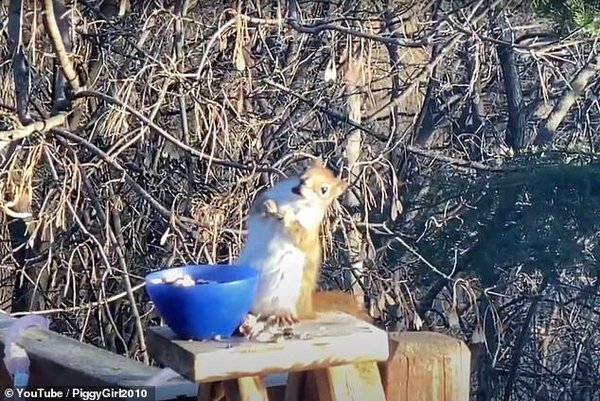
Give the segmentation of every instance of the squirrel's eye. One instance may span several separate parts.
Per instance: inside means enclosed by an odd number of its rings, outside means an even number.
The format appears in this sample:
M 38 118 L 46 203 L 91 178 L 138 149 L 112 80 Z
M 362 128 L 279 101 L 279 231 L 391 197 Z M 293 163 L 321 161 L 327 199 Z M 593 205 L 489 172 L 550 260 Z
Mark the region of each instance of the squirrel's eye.
M 330 188 L 326 185 L 322 185 L 324 186 L 321 186 L 320 190 L 322 195 L 328 194 L 327 193 L 329 189 Z

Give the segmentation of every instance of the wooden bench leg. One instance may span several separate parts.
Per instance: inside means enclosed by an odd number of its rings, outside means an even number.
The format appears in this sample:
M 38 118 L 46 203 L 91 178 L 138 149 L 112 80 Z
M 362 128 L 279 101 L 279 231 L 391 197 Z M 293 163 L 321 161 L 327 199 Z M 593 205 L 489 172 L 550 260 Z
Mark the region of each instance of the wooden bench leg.
M 224 383 L 225 393 L 225 399 L 228 401 L 269 401 L 269 400 L 265 384 L 261 377 L 257 376 L 250 376 L 248 377 L 244 377 L 234 380 L 229 380 Z
M 237 379 L 207 383 L 201 383 L 199 386 L 197 401 L 219 401 L 223 400 L 230 401 L 269 401 L 267 391 L 262 378 L 255 376 L 250 376 Z
M 383 385 L 377 363 L 373 362 L 350 365 L 346 365 L 316 370 L 315 374 L 318 393 L 319 401 L 386 401 Z

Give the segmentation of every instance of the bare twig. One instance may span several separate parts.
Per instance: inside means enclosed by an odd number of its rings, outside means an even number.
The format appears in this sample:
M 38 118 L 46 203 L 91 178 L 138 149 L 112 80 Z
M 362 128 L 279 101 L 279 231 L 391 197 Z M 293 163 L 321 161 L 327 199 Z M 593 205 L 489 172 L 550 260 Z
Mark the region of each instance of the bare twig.
M 177 217 L 174 213 L 163 206 L 144 189 L 131 177 L 123 167 L 101 150 L 84 139 L 65 130 L 57 128 L 53 130 L 59 135 L 69 140 L 74 141 L 85 147 L 104 161 L 122 173 L 124 181 L 137 193 L 168 221 L 178 221 L 190 223 L 202 227 L 210 228 L 215 226 L 214 224 L 195 221 L 195 220 L 183 217 Z M 228 230 L 237 233 L 240 231 L 234 230 Z
M 172 143 L 191 154 L 211 163 L 242 170 L 246 170 L 260 172 L 265 172 L 277 174 L 280 176 L 285 176 L 283 173 L 275 169 L 267 167 L 249 166 L 215 157 L 201 152 L 190 146 L 183 143 L 163 129 L 129 105 L 111 96 L 95 91 L 81 91 L 76 94 L 76 97 L 95 97 L 110 103 L 124 108 L 129 112 L 145 123 Z
M 68 81 L 73 91 L 76 92 L 80 90 L 79 80 L 66 50 L 61 36 L 61 32 L 57 23 L 54 7 L 54 0 L 44 0 L 44 14 L 47 28 L 51 38 L 54 49 L 59 60 L 64 74 Z
M 538 135 L 535 138 L 534 143 L 540 146 L 551 142 L 558 127 L 565 118 L 574 103 L 581 95 L 591 81 L 600 71 L 600 53 L 592 57 L 588 62 L 579 72 L 570 83 L 570 88 L 566 90 L 554 107 L 539 131 Z
M 509 401 L 512 393 L 514 390 L 513 386 L 517 375 L 517 370 L 521 361 L 521 356 L 524 350 L 525 343 L 529 337 L 532 329 L 531 326 L 532 322 L 539 305 L 539 303 L 548 284 L 548 275 L 545 275 L 538 292 L 533 298 L 529 307 L 524 323 L 522 324 L 520 332 L 515 345 L 515 350 L 512 356 L 511 366 L 506 387 L 505 388 L 503 400 L 505 401 Z
M 92 302 L 77 306 L 71 307 L 47 309 L 43 310 L 34 311 L 16 312 L 10 315 L 16 317 L 30 315 L 44 315 L 60 313 L 69 313 L 83 311 L 89 309 L 95 309 L 109 304 L 129 296 L 128 290 L 123 292 L 116 294 L 99 301 Z M 132 291 L 135 292 L 141 289 L 145 286 L 145 281 L 132 287 Z
M 119 214 L 115 209 L 115 205 L 110 205 L 110 217 L 112 229 L 109 232 L 110 238 L 115 248 L 118 258 L 118 262 L 121 269 L 127 295 L 129 301 L 132 314 L 135 321 L 135 326 L 144 362 L 147 364 L 149 363 L 149 357 L 146 345 L 143 323 L 141 319 L 130 278 L 128 269 L 124 254 L 124 249 L 125 245 L 121 233 L 121 222 Z M 112 197 L 114 198 L 114 193 L 111 193 Z
M 497 167 L 490 166 L 482 163 L 465 160 L 447 156 L 442 153 L 417 147 L 412 145 L 399 145 L 404 147 L 409 152 L 458 167 L 465 167 L 472 168 L 477 170 L 493 172 L 504 172 L 517 171 L 517 168 Z M 270 85 L 293 95 L 299 99 L 307 103 L 339 121 L 345 123 L 354 128 L 356 128 L 380 140 L 385 141 L 389 140 L 389 133 L 382 133 L 350 120 L 345 116 L 320 105 L 316 104 L 312 101 L 292 91 L 292 90 L 270 80 L 266 79 L 265 82 Z
M 364 219 L 360 212 L 361 201 L 353 191 L 347 191 L 344 198 L 345 205 L 352 213 L 352 223 L 347 233 L 348 241 L 348 257 L 350 261 L 350 277 L 355 279 L 350 281 L 354 295 L 361 304 L 365 301 L 363 288 L 364 276 L 364 259 L 362 252 L 364 239 L 362 234 L 354 224 Z M 362 57 L 355 58 L 352 49 L 350 49 L 351 54 L 345 78 L 346 82 L 345 90 L 348 95 L 347 108 L 348 120 L 360 125 L 361 121 L 362 93 L 361 87 L 365 84 L 362 79 L 362 70 L 365 66 Z M 350 182 L 356 182 L 362 168 L 358 162 L 361 156 L 362 132 L 356 128 L 349 132 L 346 138 L 345 152 Z M 354 47 L 351 42 L 350 47 Z
M 61 113 L 42 121 L 37 121 L 20 128 L 6 131 L 0 131 L 0 141 L 10 141 L 25 138 L 36 132 L 44 133 L 63 124 L 66 120 L 67 115 L 65 113 Z

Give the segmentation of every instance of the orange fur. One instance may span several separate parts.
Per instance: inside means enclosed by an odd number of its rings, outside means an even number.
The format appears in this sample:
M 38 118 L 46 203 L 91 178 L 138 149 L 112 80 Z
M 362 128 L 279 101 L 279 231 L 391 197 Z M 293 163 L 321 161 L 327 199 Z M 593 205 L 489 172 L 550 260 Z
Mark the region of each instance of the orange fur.
M 355 297 L 350 294 L 339 291 L 324 291 L 322 292 L 314 292 L 312 297 L 313 309 L 316 312 L 330 312 L 334 311 L 339 312 L 343 312 L 370 323 L 374 322 L 373 321 L 364 308 L 365 307 L 356 301 Z

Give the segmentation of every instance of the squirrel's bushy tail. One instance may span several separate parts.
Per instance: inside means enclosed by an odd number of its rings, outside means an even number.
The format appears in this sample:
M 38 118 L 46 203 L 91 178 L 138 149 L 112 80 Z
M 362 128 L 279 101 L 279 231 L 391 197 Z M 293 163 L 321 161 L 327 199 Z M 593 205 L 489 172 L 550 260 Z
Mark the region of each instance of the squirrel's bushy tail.
M 353 295 L 339 291 L 325 291 L 313 293 L 313 308 L 314 312 L 343 312 L 365 321 L 372 323 L 373 319 L 368 314 L 361 303 L 357 301 Z

